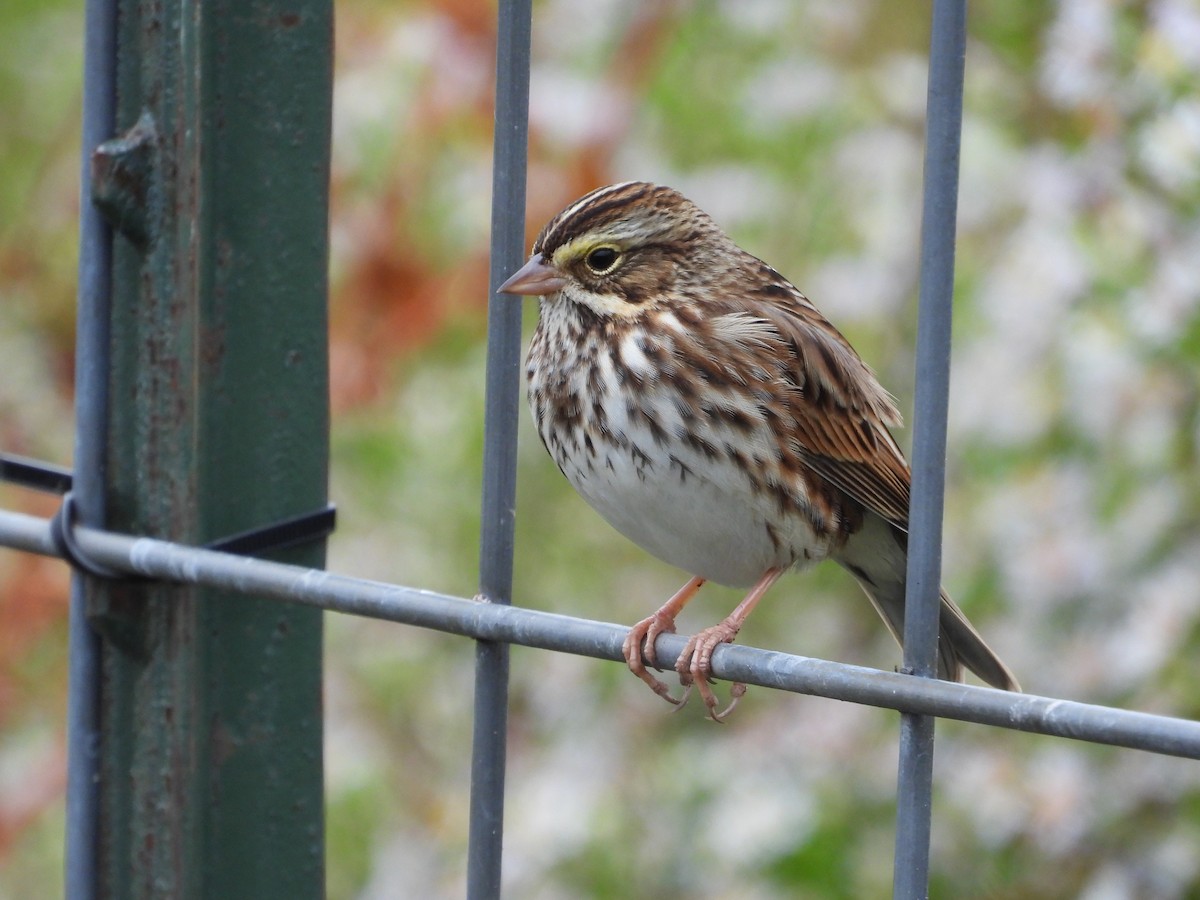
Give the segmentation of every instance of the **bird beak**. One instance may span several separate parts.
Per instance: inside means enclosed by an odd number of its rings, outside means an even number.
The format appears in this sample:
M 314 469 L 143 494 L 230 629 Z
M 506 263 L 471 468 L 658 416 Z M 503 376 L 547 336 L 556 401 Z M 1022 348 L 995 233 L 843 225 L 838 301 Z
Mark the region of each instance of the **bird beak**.
M 540 254 L 534 254 L 521 268 L 498 287 L 497 292 L 515 295 L 534 296 L 550 295 L 559 291 L 566 285 L 567 281 L 557 270 L 543 261 Z

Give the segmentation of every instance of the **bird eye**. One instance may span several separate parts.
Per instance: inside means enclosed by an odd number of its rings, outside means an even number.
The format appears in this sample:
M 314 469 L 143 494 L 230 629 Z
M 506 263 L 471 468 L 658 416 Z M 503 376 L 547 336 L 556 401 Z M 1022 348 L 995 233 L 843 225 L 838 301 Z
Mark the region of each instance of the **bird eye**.
M 599 275 L 605 274 L 613 269 L 619 257 L 618 250 L 607 246 L 597 248 L 588 253 L 585 259 L 585 263 L 592 272 Z

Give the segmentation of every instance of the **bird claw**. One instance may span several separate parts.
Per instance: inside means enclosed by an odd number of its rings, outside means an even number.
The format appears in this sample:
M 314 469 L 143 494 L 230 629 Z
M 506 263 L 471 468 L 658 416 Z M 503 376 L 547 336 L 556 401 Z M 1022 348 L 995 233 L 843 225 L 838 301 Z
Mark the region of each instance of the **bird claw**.
M 675 704 L 675 708 L 671 711 L 672 713 L 677 712 L 685 706 L 690 698 L 693 688 L 692 684 L 686 684 L 682 686 L 684 689 L 682 694 L 677 701 L 673 698 L 669 698 Z
M 674 617 L 660 610 L 653 615 L 639 622 L 632 627 L 624 640 L 622 650 L 629 669 L 658 695 L 678 709 L 686 703 L 690 695 L 690 686 L 685 684 L 685 690 L 681 697 L 677 698 L 672 695 L 670 687 L 647 670 L 646 664 L 658 669 L 655 651 L 655 643 L 658 636 L 663 633 L 673 633 L 675 629 Z
M 709 705 L 706 697 L 709 718 L 718 723 L 723 724 L 727 718 L 734 710 L 747 690 L 747 685 L 740 682 L 732 682 L 730 690 L 730 700 L 723 710 L 716 710 L 715 696 L 713 697 L 714 703 Z
M 644 669 L 632 671 L 659 696 L 674 706 L 676 710 L 682 708 L 689 698 L 691 691 L 691 686 L 686 684 L 683 694 L 677 698 L 672 695 L 670 687 L 664 682 Z
M 725 621 L 693 636 L 685 647 L 676 664 L 681 683 L 690 691 L 693 684 L 702 698 L 709 718 L 718 723 L 724 723 L 747 690 L 747 686 L 739 682 L 732 683 L 729 703 L 721 710 L 719 701 L 711 687 L 711 656 L 719 644 L 731 642 L 736 636 L 738 630 Z
M 710 718 L 720 723 L 730 715 L 748 688 L 744 683 L 734 682 L 731 686 L 729 703 L 722 709 L 711 687 L 711 658 L 716 647 L 735 639 L 746 617 L 761 597 L 780 575 L 781 569 L 769 569 L 735 610 L 722 622 L 700 632 L 689 639 L 674 667 L 685 690 L 679 698 L 674 697 L 666 684 L 647 670 L 647 664 L 658 670 L 654 645 L 659 634 L 675 632 L 675 616 L 704 583 L 704 578 L 696 575 L 656 612 L 633 626 L 624 639 L 622 650 L 629 669 L 659 696 L 678 708 L 686 704 L 694 686 L 700 693 Z
M 722 709 L 718 709 L 721 704 L 710 686 L 714 680 L 707 676 L 701 675 L 689 669 L 686 673 L 680 675 L 680 681 L 685 687 L 685 691 L 680 701 L 680 707 L 688 698 L 694 686 L 699 693 L 706 707 L 707 716 L 721 725 L 733 711 L 747 691 L 747 685 L 740 682 L 731 682 L 729 703 Z
M 633 626 L 626 637 L 622 649 L 629 669 L 657 695 L 673 705 L 676 711 L 686 705 L 694 688 L 698 691 L 705 705 L 709 719 L 723 724 L 746 692 L 748 686 L 739 682 L 732 683 L 729 703 L 722 709 L 711 687 L 711 657 L 716 645 L 732 641 L 737 632 L 722 624 L 706 630 L 690 638 L 675 667 L 684 690 L 678 698 L 673 695 L 670 686 L 647 670 L 647 663 L 657 669 L 653 648 L 655 640 L 660 633 L 674 633 L 674 618 L 657 613 Z

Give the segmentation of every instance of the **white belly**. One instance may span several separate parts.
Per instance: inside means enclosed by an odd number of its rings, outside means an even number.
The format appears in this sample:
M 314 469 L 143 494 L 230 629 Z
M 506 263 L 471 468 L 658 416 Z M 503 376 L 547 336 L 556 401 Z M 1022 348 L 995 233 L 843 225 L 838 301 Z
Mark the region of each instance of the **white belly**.
M 729 490 L 675 467 L 660 472 L 656 467 L 641 476 L 630 458 L 612 454 L 612 468 L 568 472 L 568 478 L 587 502 L 621 533 L 653 555 L 690 573 L 729 586 L 750 586 L 770 567 L 793 565 L 792 556 L 775 547 L 748 491 Z
M 615 529 L 655 556 L 692 574 L 727 586 L 742 587 L 755 583 L 769 567 L 800 567 L 829 555 L 831 539 L 816 537 L 807 518 L 794 510 L 782 515 L 774 498 L 752 488 L 751 481 L 727 456 L 718 453 L 715 458 L 679 439 L 657 440 L 646 426 L 630 421 L 623 405 L 606 405 L 606 440 L 593 436 L 588 449 L 582 424 L 555 431 L 547 411 L 535 411 L 546 445 L 573 486 Z M 717 428 L 684 421 L 669 403 L 654 404 L 656 420 L 669 436 L 688 428 L 705 437 L 709 446 L 722 447 L 730 437 Z M 595 422 L 587 423 L 595 435 Z

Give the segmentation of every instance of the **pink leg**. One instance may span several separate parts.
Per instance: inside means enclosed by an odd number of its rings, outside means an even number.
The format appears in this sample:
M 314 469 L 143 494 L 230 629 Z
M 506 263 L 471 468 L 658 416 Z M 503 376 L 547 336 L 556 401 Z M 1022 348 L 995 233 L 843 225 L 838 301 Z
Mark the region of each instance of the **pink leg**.
M 767 570 L 728 617 L 718 624 L 698 633 L 691 638 L 677 661 L 676 668 L 684 685 L 695 684 L 708 710 L 709 716 L 715 721 L 721 722 L 730 714 L 746 690 L 746 685 L 735 682 L 731 687 L 731 701 L 724 710 L 718 711 L 718 702 L 709 684 L 712 654 L 718 645 L 734 641 L 745 621 L 763 596 L 784 572 L 782 568 L 772 568 Z
M 664 605 L 651 616 L 635 624 L 630 630 L 623 644 L 623 654 L 631 671 L 647 684 L 657 694 L 676 706 L 681 706 L 686 700 L 690 691 L 690 685 L 681 698 L 672 697 L 668 686 L 649 672 L 646 667 L 646 663 L 656 668 L 655 642 L 660 633 L 675 633 L 675 617 L 696 594 L 705 582 L 705 578 L 693 577 L 670 598 Z

